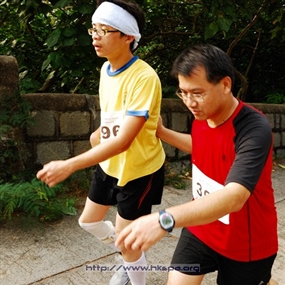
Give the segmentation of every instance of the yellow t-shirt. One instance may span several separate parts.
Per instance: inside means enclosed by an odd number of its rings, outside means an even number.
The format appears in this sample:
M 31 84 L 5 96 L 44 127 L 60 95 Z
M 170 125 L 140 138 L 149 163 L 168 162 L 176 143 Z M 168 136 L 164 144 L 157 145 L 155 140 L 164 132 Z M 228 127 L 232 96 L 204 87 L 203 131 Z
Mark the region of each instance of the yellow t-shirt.
M 132 143 L 129 149 L 99 164 L 105 173 L 118 179 L 118 186 L 123 186 L 130 181 L 150 174 L 156 171 L 163 165 L 165 158 L 165 154 L 161 142 L 156 136 L 157 123 L 160 113 L 162 94 L 160 81 L 155 71 L 145 62 L 135 57 L 129 65 L 121 71 L 111 74 L 109 67 L 109 62 L 105 62 L 102 67 L 99 91 L 101 114 L 101 135 L 100 139 L 101 143 L 108 139 L 117 135 L 125 116 L 144 116 L 146 121 L 142 129 Z

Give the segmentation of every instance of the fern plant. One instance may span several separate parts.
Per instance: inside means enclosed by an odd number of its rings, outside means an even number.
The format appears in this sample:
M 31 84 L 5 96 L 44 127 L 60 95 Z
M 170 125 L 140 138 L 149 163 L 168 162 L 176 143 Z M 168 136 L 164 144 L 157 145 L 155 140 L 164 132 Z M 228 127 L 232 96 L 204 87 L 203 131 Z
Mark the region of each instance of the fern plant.
M 266 102 L 270 104 L 285 104 L 285 97 L 284 90 L 283 92 L 279 92 L 271 93 L 266 96 Z
M 75 203 L 75 199 L 67 197 L 65 187 L 61 184 L 55 187 L 50 188 L 40 181 L 34 178 L 24 179 L 30 170 L 26 167 L 25 162 L 26 148 L 21 130 L 25 127 L 33 123 L 30 113 L 30 104 L 22 98 L 19 93 L 9 96 L 3 95 L 0 99 L 0 170 L 0 219 L 11 219 L 16 213 L 25 214 L 31 217 L 35 217 L 42 221 L 53 221 L 62 218 L 64 214 L 72 215 L 76 214 Z
M 51 188 L 47 186 L 37 179 L 34 179 L 30 182 L 23 182 L 16 184 L 8 183 L 0 184 L 0 216 L 4 219 L 11 219 L 16 212 L 22 212 L 32 217 L 35 217 L 42 221 L 53 221 L 62 218 L 64 214 L 72 215 L 76 215 L 75 198 L 69 198 L 64 196 L 64 188 L 61 184 Z
M 14 93 L 16 94 L 9 96 L 1 93 L 0 102 L 0 170 L 1 168 L 0 176 L 0 180 L 6 182 L 10 181 L 14 179 L 14 173 L 18 173 L 25 169 L 25 157 L 27 152 L 25 144 L 23 138 L 22 129 L 27 126 L 31 125 L 33 122 L 30 112 L 31 107 L 29 103 L 21 97 L 19 93 Z

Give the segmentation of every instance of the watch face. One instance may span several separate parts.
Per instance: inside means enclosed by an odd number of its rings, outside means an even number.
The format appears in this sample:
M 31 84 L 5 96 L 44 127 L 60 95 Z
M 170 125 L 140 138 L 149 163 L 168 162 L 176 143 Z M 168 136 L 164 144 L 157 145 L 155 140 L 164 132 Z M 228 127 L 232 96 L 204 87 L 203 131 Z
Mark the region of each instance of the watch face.
M 160 217 L 161 226 L 165 229 L 167 230 L 168 229 L 173 227 L 174 226 L 174 222 L 172 217 L 167 213 L 163 213 Z

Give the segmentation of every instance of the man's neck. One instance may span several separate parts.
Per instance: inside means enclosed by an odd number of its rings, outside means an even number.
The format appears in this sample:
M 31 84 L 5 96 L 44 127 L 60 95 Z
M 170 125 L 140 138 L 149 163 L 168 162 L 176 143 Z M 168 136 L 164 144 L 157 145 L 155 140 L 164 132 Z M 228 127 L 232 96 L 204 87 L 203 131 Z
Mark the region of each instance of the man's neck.
M 224 106 L 223 104 L 223 109 L 216 118 L 208 120 L 207 121 L 209 126 L 213 128 L 217 127 L 220 125 L 221 125 L 229 119 L 236 109 L 239 104 L 239 101 L 233 96 L 231 96 L 231 98 L 225 102 Z
M 115 57 L 109 58 L 108 59 L 108 60 L 110 64 L 110 70 L 113 72 L 117 71 L 119 69 L 126 64 L 132 59 L 134 55 L 130 52 L 128 53 L 122 54 Z

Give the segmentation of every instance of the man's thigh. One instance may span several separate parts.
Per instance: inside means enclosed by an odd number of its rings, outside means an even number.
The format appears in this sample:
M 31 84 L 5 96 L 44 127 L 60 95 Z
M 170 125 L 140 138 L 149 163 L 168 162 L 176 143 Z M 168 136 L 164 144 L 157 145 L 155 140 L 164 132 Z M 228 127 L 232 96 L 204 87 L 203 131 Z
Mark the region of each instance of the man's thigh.
M 117 199 L 118 203 L 117 208 L 119 215 L 123 218 L 127 220 L 134 220 L 144 215 L 151 213 L 152 205 L 157 204 L 158 200 L 161 199 L 163 188 L 164 167 L 162 166 L 160 169 L 153 173 L 136 179 L 128 182 L 125 186 L 121 187 L 117 187 L 118 190 L 117 195 Z
M 183 285 L 190 285 L 188 284 L 195 285 L 200 285 L 204 277 L 204 275 L 195 276 L 191 275 L 188 275 L 175 270 L 174 271 L 170 271 L 168 275 L 167 285 L 178 285 L 176 284 Z

